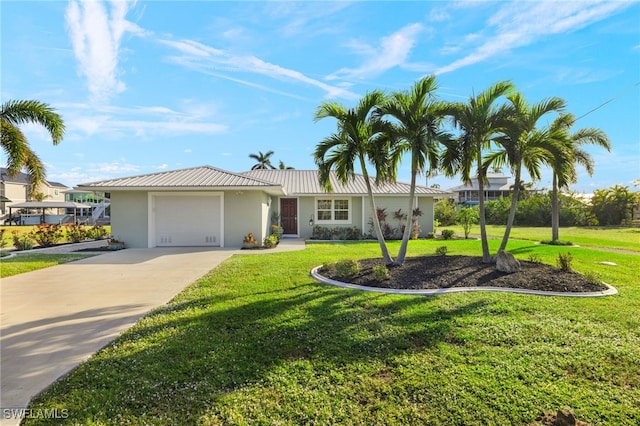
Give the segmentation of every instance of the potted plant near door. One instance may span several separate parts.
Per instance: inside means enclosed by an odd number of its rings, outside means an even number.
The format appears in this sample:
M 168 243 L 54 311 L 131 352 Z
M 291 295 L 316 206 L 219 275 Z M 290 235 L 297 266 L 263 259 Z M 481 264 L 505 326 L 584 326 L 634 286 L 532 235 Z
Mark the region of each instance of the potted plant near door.
M 272 214 L 271 220 L 272 226 L 272 234 L 276 235 L 279 239 L 281 237 L 284 231 L 283 227 L 280 224 L 280 216 L 278 212 L 274 211 Z
M 110 236 L 108 239 L 108 248 L 111 250 L 120 250 L 125 248 L 125 244 L 124 242 L 117 239 L 116 237 Z

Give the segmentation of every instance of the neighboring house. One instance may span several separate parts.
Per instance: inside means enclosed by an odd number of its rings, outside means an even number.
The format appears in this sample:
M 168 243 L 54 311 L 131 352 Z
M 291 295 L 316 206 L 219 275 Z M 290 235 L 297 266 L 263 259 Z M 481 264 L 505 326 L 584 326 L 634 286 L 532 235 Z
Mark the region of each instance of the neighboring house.
M 87 209 L 79 209 L 78 219 L 81 223 L 94 224 L 100 224 L 102 225 L 110 223 L 110 195 L 109 193 L 94 191 L 85 191 L 74 189 L 66 191 L 65 196 L 65 201 L 75 202 L 88 205 L 91 207 Z
M 512 184 L 508 182 L 510 177 L 499 173 L 487 173 L 488 184 L 485 181 L 484 190 L 484 201 L 499 199 L 501 197 L 508 197 L 513 190 Z M 479 187 L 477 178 L 472 178 L 471 184 L 466 184 L 450 188 L 448 192 L 454 193 L 456 202 L 460 204 L 471 205 L 477 205 L 479 202 Z
M 243 173 L 234 173 L 209 166 L 191 168 L 89 183 L 77 186 L 79 190 L 109 192 L 111 196 L 111 218 L 112 234 L 130 247 L 183 246 L 205 246 L 238 247 L 242 245 L 243 237 L 251 232 L 259 241 L 270 234 L 273 213 L 277 213 L 286 236 L 310 238 L 315 225 L 331 227 L 357 227 L 365 235 L 369 233 L 368 221 L 371 217 L 364 178 L 359 175 L 346 185 L 341 185 L 332 177 L 334 192 L 328 194 L 319 185 L 317 171 L 294 170 L 256 170 Z M 379 208 L 386 208 L 389 214 L 400 209 L 406 212 L 410 185 L 402 183 L 391 183 L 375 187 L 376 201 Z M 424 234 L 433 231 L 433 199 L 448 196 L 447 192 L 420 186 L 416 188 L 417 205 L 424 214 L 418 220 Z
M 17 175 L 12 177 L 7 174 L 6 168 L 0 168 L 0 194 L 12 202 L 0 202 L 0 214 L 4 216 L 8 212 L 8 208 L 15 204 L 33 200 L 29 197 L 30 179 L 28 175 L 21 172 Z M 36 191 L 42 193 L 45 201 L 65 201 L 65 192 L 70 188 L 63 184 L 51 181 L 45 181 Z

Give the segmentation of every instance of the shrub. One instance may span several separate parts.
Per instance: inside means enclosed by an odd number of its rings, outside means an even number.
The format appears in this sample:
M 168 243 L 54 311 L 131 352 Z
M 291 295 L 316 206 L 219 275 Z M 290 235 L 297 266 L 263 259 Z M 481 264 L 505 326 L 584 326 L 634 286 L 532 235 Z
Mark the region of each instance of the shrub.
M 279 238 L 275 235 L 272 234 L 264 238 L 263 242 L 263 246 L 266 248 L 272 248 L 277 246 L 279 242 Z
M 454 225 L 456 220 L 456 216 L 455 201 L 450 199 L 449 199 L 438 202 L 434 207 L 434 219 L 439 221 L 439 225 L 448 226 Z
M 33 248 L 34 244 L 33 237 L 29 234 L 21 234 L 18 230 L 12 231 L 13 244 L 17 251 L 29 250 Z
M 601 285 L 602 281 L 599 275 L 593 271 L 589 271 L 584 274 L 585 279 L 591 284 L 594 285 Z
M 573 245 L 572 242 L 568 241 L 560 240 L 545 240 L 541 241 L 541 244 L 549 245 L 564 246 L 571 246 Z
M 453 230 L 448 229 L 444 229 L 441 233 L 442 237 L 444 240 L 448 240 L 452 239 L 455 233 Z
M 88 232 L 82 225 L 74 224 L 66 224 L 65 227 L 65 233 L 67 240 L 73 243 L 77 243 L 82 241 L 87 238 Z
M 103 226 L 98 225 L 94 225 L 86 231 L 87 233 L 87 238 L 97 240 L 106 238 L 108 234 L 106 230 Z
M 387 280 L 390 278 L 390 274 L 388 269 L 386 266 L 382 265 L 377 265 L 372 268 L 372 272 L 373 276 L 376 281 L 382 281 Z
M 63 232 L 60 225 L 56 224 L 39 224 L 36 229 L 31 232 L 33 239 L 40 245 L 45 247 L 49 247 L 53 245 L 62 238 Z
M 436 248 L 435 253 L 438 256 L 444 256 L 446 255 L 448 251 L 448 247 L 446 246 L 441 246 Z
M 428 232 L 426 235 L 426 239 L 434 239 L 435 237 L 435 233 L 433 232 Z
M 535 254 L 530 254 L 528 257 L 528 261 L 532 263 L 539 264 L 543 263 L 542 262 L 542 260 L 539 255 Z
M 468 208 L 463 208 L 457 212 L 456 217 L 458 223 L 462 225 L 464 231 L 465 239 L 467 239 L 471 229 L 472 225 L 479 223 L 479 212 L 478 208 L 472 207 L 466 207 Z
M 7 242 L 4 237 L 5 237 L 5 229 L 1 229 L 0 232 L 0 249 L 6 248 Z
M 565 254 L 559 253 L 558 256 L 557 260 L 557 264 L 558 266 L 561 270 L 569 272 L 573 270 L 572 264 L 573 260 L 573 258 L 570 252 L 568 252 Z
M 360 264 L 356 260 L 348 259 L 337 261 L 335 265 L 336 274 L 340 277 L 347 277 L 352 276 L 356 274 L 360 271 Z
M 311 239 L 320 240 L 361 240 L 362 236 L 360 230 L 356 227 L 340 227 L 330 228 L 316 225 L 314 226 Z

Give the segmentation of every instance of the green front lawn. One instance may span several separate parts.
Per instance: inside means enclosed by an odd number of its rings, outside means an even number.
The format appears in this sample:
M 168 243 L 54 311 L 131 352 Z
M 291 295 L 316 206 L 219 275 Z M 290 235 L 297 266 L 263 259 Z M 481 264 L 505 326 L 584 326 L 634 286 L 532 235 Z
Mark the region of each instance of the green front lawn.
M 604 298 L 581 299 L 493 293 L 452 294 L 435 297 L 388 295 L 337 288 L 315 282 L 308 276 L 311 267 L 337 259 L 379 256 L 376 243 L 310 244 L 305 251 L 247 256 L 235 256 L 186 289 L 168 305 L 155 311 L 33 401 L 31 409 L 68 409 L 67 424 L 291 424 L 356 424 L 527 425 L 542 411 L 570 406 L 579 418 L 595 425 L 637 425 L 640 418 L 640 290 L 636 274 L 640 269 L 640 256 L 536 245 L 526 241 L 510 242 L 510 249 L 522 260 L 533 254 L 552 264 L 559 253 L 572 252 L 577 270 L 595 272 L 620 291 L 620 295 Z M 408 252 L 413 255 L 433 253 L 438 246 L 447 245 L 451 254 L 479 255 L 480 241 L 412 241 Z M 30 419 L 27 424 L 47 423 L 44 419 Z M 620 266 L 607 266 L 596 263 L 607 260 Z M 398 243 L 390 244 L 393 253 L 397 252 Z M 496 249 L 499 241 L 491 241 L 492 250 Z
M 22 254 L 7 258 L 3 258 L 0 262 L 0 277 L 5 278 L 10 276 L 45 268 L 82 259 L 93 256 L 84 254 Z
M 576 245 L 598 248 L 609 249 L 616 249 L 634 251 L 640 253 L 640 228 L 636 227 L 568 227 L 559 229 L 560 240 L 569 241 Z M 513 227 L 510 235 L 510 239 L 518 239 L 529 240 L 538 242 L 551 239 L 551 229 L 546 227 Z M 497 225 L 487 225 L 487 233 L 490 238 L 501 238 L 504 234 L 505 226 Z M 453 229 L 458 237 L 464 237 L 464 232 L 461 226 L 456 225 L 452 226 L 439 226 L 438 233 L 445 229 Z M 480 235 L 480 230 L 479 225 L 474 225 L 471 230 L 471 235 Z

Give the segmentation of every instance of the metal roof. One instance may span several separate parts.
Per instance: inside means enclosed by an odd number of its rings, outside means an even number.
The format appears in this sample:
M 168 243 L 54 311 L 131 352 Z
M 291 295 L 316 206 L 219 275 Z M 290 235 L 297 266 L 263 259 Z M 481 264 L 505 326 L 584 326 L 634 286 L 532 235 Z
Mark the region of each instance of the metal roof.
M 210 166 L 198 167 L 127 177 L 106 180 L 81 184 L 76 187 L 83 189 L 122 190 L 151 189 L 177 189 L 181 188 L 202 189 L 222 189 L 237 188 L 273 190 L 278 190 L 282 186 L 247 176 L 226 171 Z
M 243 175 L 265 181 L 281 184 L 284 188 L 285 192 L 290 195 L 314 195 L 327 193 L 320 185 L 317 170 L 284 170 L 278 169 L 274 170 L 263 169 L 259 170 L 253 170 L 242 173 Z M 336 177 L 335 173 L 331 172 L 330 178 L 332 185 L 334 194 L 349 195 L 368 195 L 364 176 L 357 174 L 345 184 L 340 183 Z M 392 183 L 385 183 L 378 186 L 375 183 L 375 178 L 370 178 L 373 195 L 409 195 L 410 184 L 400 182 Z M 416 185 L 416 195 L 442 196 L 450 194 L 449 192 L 423 186 Z

